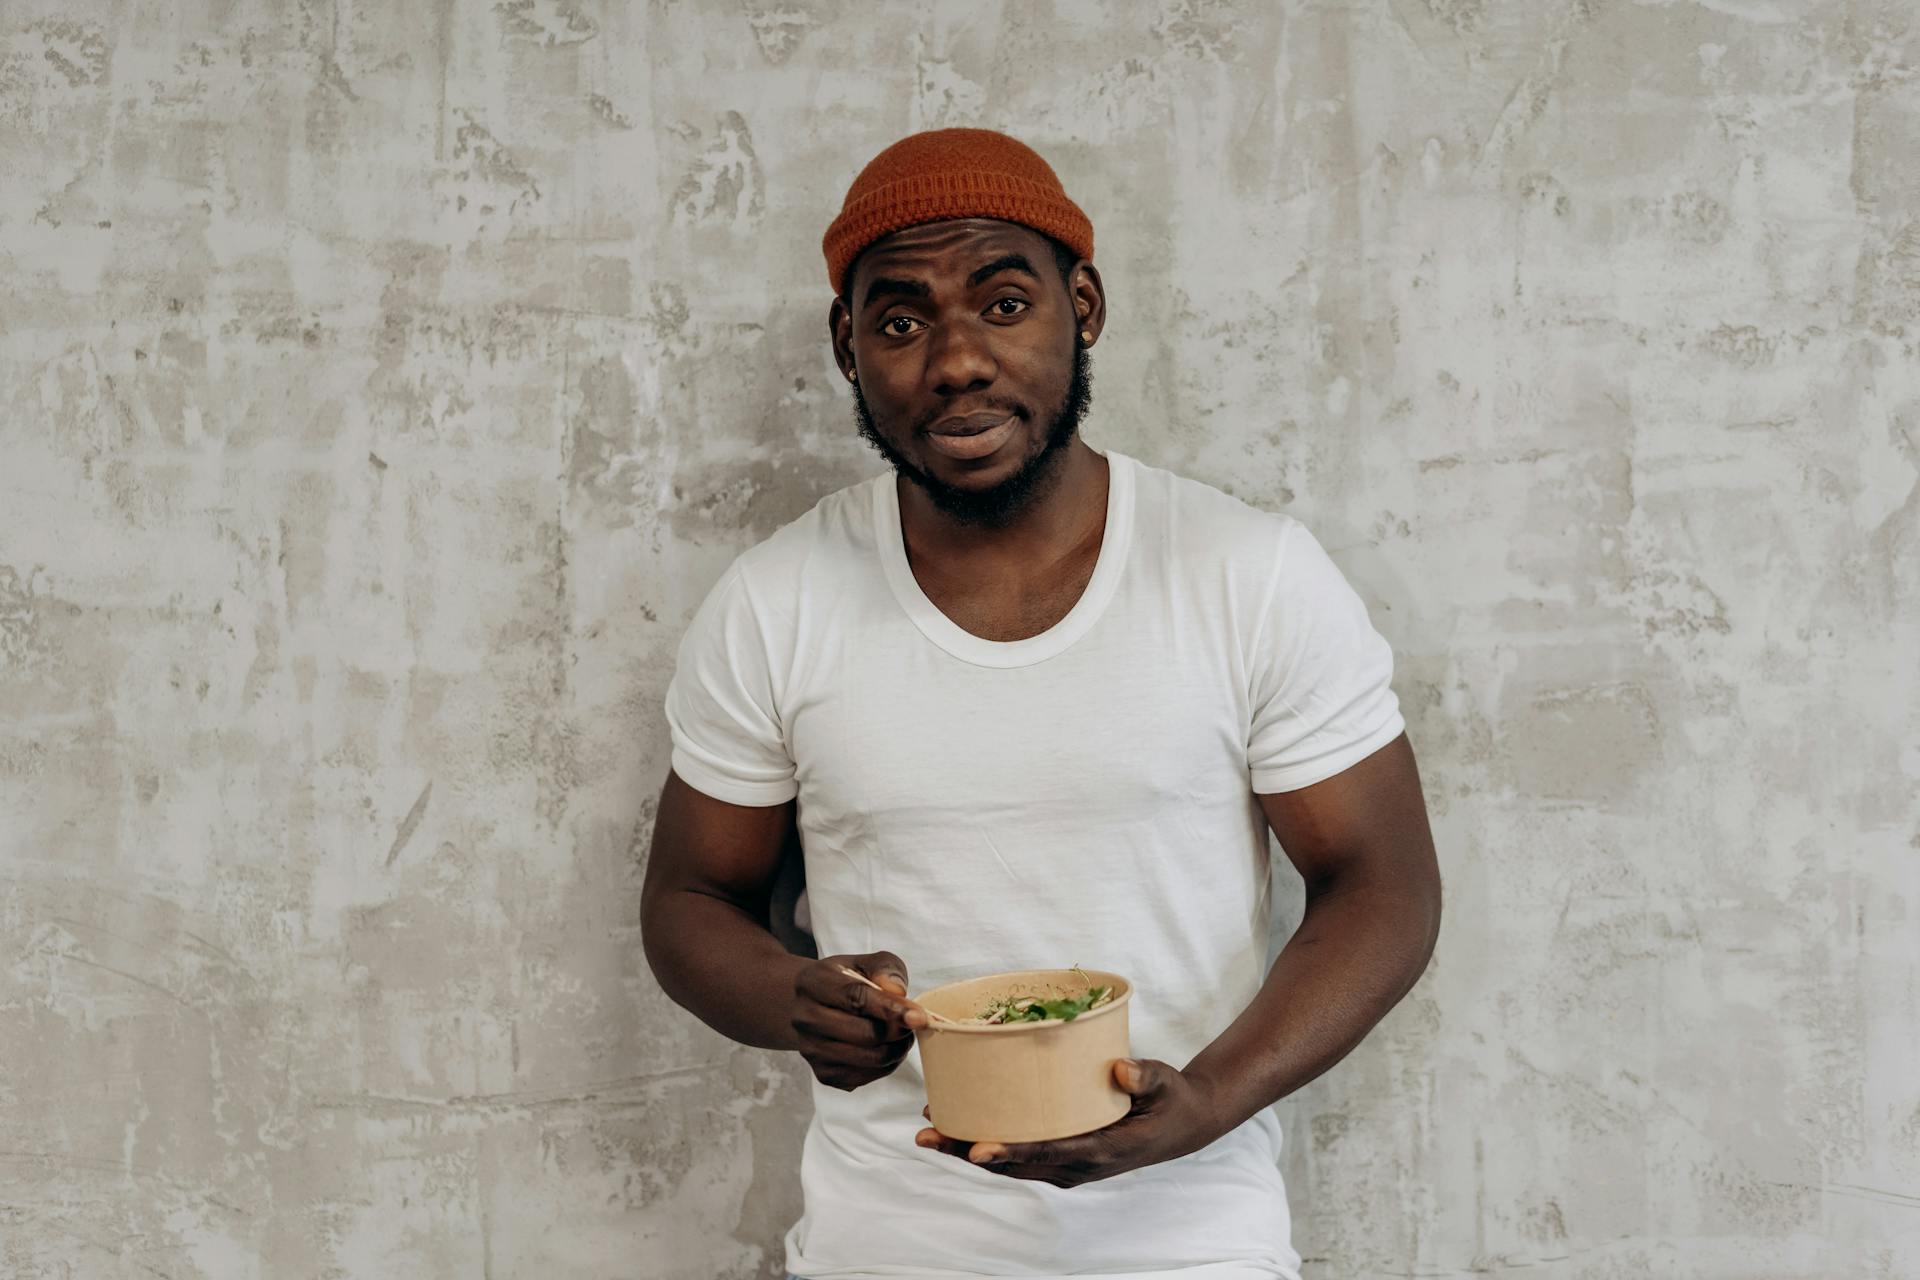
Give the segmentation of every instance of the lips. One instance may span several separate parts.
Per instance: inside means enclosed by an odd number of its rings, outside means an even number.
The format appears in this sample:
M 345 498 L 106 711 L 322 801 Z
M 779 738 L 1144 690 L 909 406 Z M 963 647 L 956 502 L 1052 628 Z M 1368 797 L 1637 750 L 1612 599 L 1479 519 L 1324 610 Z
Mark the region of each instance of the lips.
M 927 444 L 933 450 L 957 461 L 970 462 L 982 461 L 996 455 L 1010 441 L 1016 437 L 1019 419 L 1014 413 L 976 415 L 942 420 L 927 436 Z
M 942 419 L 929 429 L 930 434 L 951 437 L 967 437 L 980 434 L 1006 423 L 1014 415 L 1008 411 L 984 411 L 973 414 Z

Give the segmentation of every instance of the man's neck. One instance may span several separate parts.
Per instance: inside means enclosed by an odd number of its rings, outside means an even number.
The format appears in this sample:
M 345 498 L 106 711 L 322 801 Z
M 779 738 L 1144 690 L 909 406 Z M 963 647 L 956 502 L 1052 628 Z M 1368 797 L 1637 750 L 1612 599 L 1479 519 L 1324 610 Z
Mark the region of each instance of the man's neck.
M 897 476 L 903 535 L 911 560 L 950 572 L 983 571 L 1021 573 L 1052 565 L 1078 548 L 1105 523 L 1109 461 L 1076 436 L 1057 456 L 1057 463 L 1033 492 L 1031 501 L 1004 524 L 988 526 L 961 522 L 939 509 L 917 485 Z

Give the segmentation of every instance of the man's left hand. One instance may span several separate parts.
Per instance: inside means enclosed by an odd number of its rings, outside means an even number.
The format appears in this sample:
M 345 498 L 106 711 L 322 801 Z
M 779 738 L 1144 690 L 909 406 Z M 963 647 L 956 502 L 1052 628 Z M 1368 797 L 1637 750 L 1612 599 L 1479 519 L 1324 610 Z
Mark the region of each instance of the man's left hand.
M 1130 1113 L 1104 1128 L 1058 1140 L 1025 1143 L 971 1142 L 947 1137 L 931 1127 L 920 1130 L 915 1143 L 970 1162 L 993 1173 L 1070 1188 L 1185 1155 L 1202 1148 L 1219 1136 L 1210 1104 L 1201 1087 L 1171 1065 L 1159 1060 L 1117 1059 L 1113 1068 L 1114 1081 L 1133 1098 Z

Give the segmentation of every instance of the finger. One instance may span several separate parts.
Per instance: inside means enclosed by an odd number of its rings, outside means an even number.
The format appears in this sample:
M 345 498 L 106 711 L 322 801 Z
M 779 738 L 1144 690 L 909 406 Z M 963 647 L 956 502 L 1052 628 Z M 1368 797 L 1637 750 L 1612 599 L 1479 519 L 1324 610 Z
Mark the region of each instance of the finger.
M 897 1032 L 875 1020 L 814 1003 L 810 1005 L 803 1005 L 792 1021 L 795 1028 L 818 1039 L 868 1046 L 886 1043 L 911 1041 L 909 1035 Z
M 884 994 L 896 999 L 884 1001 L 890 1018 L 897 1016 L 900 1023 L 909 1030 L 925 1027 L 931 1021 L 921 1005 L 907 997 L 908 986 L 904 963 L 891 953 L 882 952 L 866 958 L 852 967 L 886 988 Z M 869 994 L 868 999 L 880 994 L 867 987 Z
M 973 1143 L 963 1140 L 950 1138 L 929 1127 L 921 1129 L 916 1135 L 915 1141 L 917 1146 L 962 1160 L 966 1160 Z
M 1043 1181 L 1057 1186 L 1068 1187 L 1103 1178 L 1115 1171 L 1112 1153 L 1098 1146 L 1067 1141 L 1058 1143 L 1005 1144 L 984 1142 L 972 1144 L 966 1155 L 970 1163 L 991 1173 L 1021 1180 Z
M 1063 1166 L 995 1164 L 978 1166 L 993 1174 L 1019 1180 L 1041 1181 L 1066 1190 L 1109 1175 L 1088 1170 Z
M 806 1029 L 799 1020 L 794 1024 L 799 1037 L 795 1048 L 808 1057 L 831 1061 L 855 1062 L 867 1065 L 891 1067 L 903 1059 L 915 1043 L 911 1036 L 888 1037 L 877 1033 L 878 1025 L 855 1019 L 861 1025 L 852 1031 L 849 1038 L 842 1039 L 843 1028 L 838 1023 L 824 1031 Z
M 834 966 L 823 962 L 803 970 L 799 985 L 800 993 L 820 1005 L 853 1013 L 888 1024 L 898 1033 L 906 1033 L 928 1024 L 927 1014 L 917 1004 L 838 972 Z
M 862 956 L 829 957 L 823 964 L 827 964 L 841 976 L 860 975 L 866 982 L 876 984 L 888 995 L 904 997 L 909 989 L 905 964 L 891 952 L 878 952 Z
M 1112 1125 L 1067 1138 L 1023 1143 L 1009 1143 L 986 1141 L 974 1143 L 968 1155 L 972 1161 L 980 1164 L 1053 1167 L 1084 1171 L 1097 1168 L 1113 1160 L 1117 1152 L 1126 1150 L 1146 1132 L 1138 1121 L 1124 1117 Z
M 965 1162 L 994 1174 L 1024 1180 L 1044 1181 L 1062 1188 L 1076 1186 L 1104 1175 L 1097 1172 L 1097 1166 L 1085 1164 L 1056 1164 L 991 1160 L 982 1162 L 971 1159 L 971 1153 L 983 1147 L 993 1151 L 1000 1144 L 975 1144 L 964 1140 L 949 1138 L 927 1127 L 916 1134 L 916 1145 Z
M 822 1064 L 832 1064 L 867 1070 L 890 1070 L 905 1057 L 905 1045 L 895 1046 L 883 1045 L 867 1046 L 853 1045 L 832 1041 L 807 1042 L 801 1046 L 801 1052 L 812 1061 Z
M 857 973 L 862 973 L 868 980 L 878 984 L 890 996 L 906 996 L 906 962 L 891 952 L 875 952 L 870 956 L 849 956 L 846 967 Z
M 1043 1142 L 1017 1143 L 982 1142 L 973 1144 L 968 1158 L 976 1164 L 990 1164 L 1068 1166 L 1089 1162 L 1098 1154 L 1091 1145 L 1074 1139 Z
M 1124 1058 L 1116 1059 L 1113 1065 L 1113 1077 L 1119 1087 L 1135 1098 L 1150 1097 L 1168 1088 L 1178 1074 L 1177 1070 L 1164 1061 Z
M 802 996 L 824 1008 L 850 1013 L 879 1024 L 892 1036 L 906 1035 L 929 1024 L 928 1015 L 918 1005 L 849 979 L 842 979 L 838 985 L 816 982 L 801 991 Z
M 949 1137 L 928 1126 L 916 1134 L 916 1145 L 1009 1176 L 1048 1180 L 1060 1177 L 1084 1178 L 1088 1170 L 1096 1166 L 1098 1153 L 1091 1148 L 1069 1142 L 1059 1144 L 1047 1143 L 1007 1144 L 988 1142 L 977 1143 Z
M 852 957 L 852 967 L 876 981 L 891 982 L 897 989 L 897 994 L 904 995 L 908 989 L 908 968 L 899 956 L 889 951 L 880 951 L 861 956 Z
M 898 1033 L 906 1034 L 929 1025 L 928 1014 L 917 1004 L 900 996 L 899 997 L 850 980 L 842 993 L 855 1012 L 883 1023 Z

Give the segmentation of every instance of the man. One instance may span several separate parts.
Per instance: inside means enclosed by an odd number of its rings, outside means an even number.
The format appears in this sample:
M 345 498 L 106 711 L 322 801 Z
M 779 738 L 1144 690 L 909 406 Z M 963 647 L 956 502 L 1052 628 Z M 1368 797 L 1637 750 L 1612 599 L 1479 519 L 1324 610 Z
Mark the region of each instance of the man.
M 1390 684 L 1391 655 L 1355 594 L 1303 525 L 1081 439 L 1089 358 L 1108 314 L 1089 222 L 1039 155 L 997 132 L 940 129 L 889 146 L 860 173 L 826 236 L 832 352 L 852 388 L 860 428 L 894 472 L 836 493 L 733 563 L 694 617 L 667 698 L 674 764 L 662 794 L 642 906 L 648 960 L 669 996 L 736 1041 L 800 1052 L 818 1081 L 800 1169 L 805 1211 L 786 1239 L 789 1269 L 805 1277 L 1295 1277 L 1273 1104 L 1342 1058 L 1414 983 L 1435 944 L 1441 890 L 1414 761 Z M 1133 1109 L 1113 1126 L 1059 1142 L 960 1143 L 928 1128 L 912 1032 L 927 1021 L 906 990 L 996 971 L 1079 964 L 1131 979 L 1134 1058 L 1113 1067 Z M 820 960 L 789 955 L 768 931 L 767 899 L 782 845 L 797 825 Z M 1305 919 L 1265 975 L 1269 826 L 1306 881 Z M 882 992 L 842 974 L 842 964 L 885 984 Z

